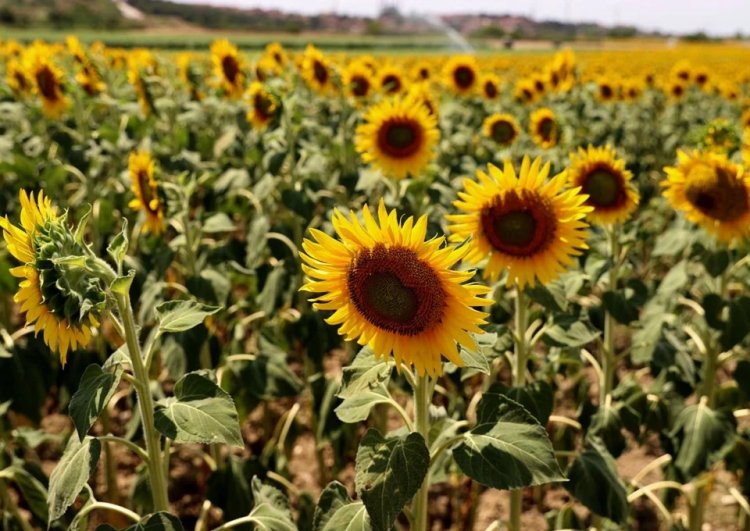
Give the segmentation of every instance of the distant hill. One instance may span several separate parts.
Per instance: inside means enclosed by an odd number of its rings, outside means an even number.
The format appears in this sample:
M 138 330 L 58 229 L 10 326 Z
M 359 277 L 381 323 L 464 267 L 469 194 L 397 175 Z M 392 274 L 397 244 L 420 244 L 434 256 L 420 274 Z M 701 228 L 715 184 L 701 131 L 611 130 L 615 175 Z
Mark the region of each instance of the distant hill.
M 0 24 L 16 27 L 88 28 L 103 29 L 112 29 L 124 27 L 129 25 L 128 20 L 123 17 L 119 9 L 112 0 L 0 0 Z

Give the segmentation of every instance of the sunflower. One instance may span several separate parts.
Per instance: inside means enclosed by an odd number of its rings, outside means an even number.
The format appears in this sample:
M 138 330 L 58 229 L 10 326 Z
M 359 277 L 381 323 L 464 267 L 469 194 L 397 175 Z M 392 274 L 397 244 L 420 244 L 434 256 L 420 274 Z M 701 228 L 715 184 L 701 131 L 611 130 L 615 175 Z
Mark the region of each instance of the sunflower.
M 444 68 L 443 76 L 445 85 L 458 95 L 464 96 L 469 95 L 474 92 L 478 84 L 478 69 L 476 59 L 471 56 L 455 56 L 448 60 Z
M 27 94 L 31 89 L 32 83 L 30 79 L 28 78 L 22 65 L 16 58 L 10 58 L 6 63 L 6 82 L 13 91 L 19 94 Z
M 344 70 L 342 78 L 345 92 L 352 98 L 356 100 L 361 100 L 366 98 L 372 94 L 374 88 L 374 84 L 371 71 L 365 64 L 360 61 L 354 61 Z
M 486 137 L 491 139 L 503 146 L 511 145 L 519 134 L 519 129 L 517 123 L 512 115 L 496 113 L 487 117 L 483 123 L 483 132 Z
M 743 130 L 747 130 L 750 129 L 750 108 L 747 108 L 742 114 L 740 120 L 740 125 Z
M 667 86 L 667 91 L 670 96 L 675 99 L 680 99 L 685 93 L 687 88 L 685 83 L 679 79 L 675 79 Z
M 128 63 L 127 77 L 129 82 L 134 89 L 135 90 L 138 102 L 144 116 L 150 116 L 155 110 L 154 102 L 140 66 L 138 62 L 134 60 L 130 60 Z
M 387 212 L 381 199 L 376 220 L 366 205 L 362 209 L 363 223 L 352 212 L 348 218 L 338 210 L 334 211 L 332 222 L 339 240 L 312 228 L 312 238 L 303 241 L 302 266 L 307 278 L 301 290 L 323 294 L 313 300 L 315 309 L 334 311 L 326 322 L 339 327 L 339 333 L 349 340 L 356 340 L 361 345 L 367 345 L 383 360 L 394 358 L 397 366 L 415 367 L 419 375 L 439 376 L 443 373 L 442 358 L 463 366 L 456 344 L 474 351 L 476 345 L 470 333 L 481 333 L 480 326 L 487 314 L 475 308 L 487 305 L 489 301 L 481 296 L 489 292 L 485 286 L 466 283 L 473 277 L 473 271 L 456 271 L 451 269 L 462 257 L 467 250 L 444 245 L 444 237 L 437 237 L 426 241 L 427 217 L 423 216 L 416 221 L 411 217 L 399 225 L 396 211 Z
M 68 100 L 64 95 L 62 86 L 63 72 L 51 62 L 49 49 L 42 45 L 33 45 L 24 56 L 24 65 L 27 77 L 31 79 L 34 91 L 39 94 L 42 100 L 43 112 L 50 117 L 58 117 L 68 106 Z
M 271 58 L 275 62 L 279 69 L 282 69 L 287 65 L 288 59 L 286 52 L 280 42 L 272 42 L 267 45 L 264 52 L 266 56 Z
M 321 51 L 311 44 L 308 44 L 303 56 L 301 68 L 301 75 L 310 87 L 321 94 L 326 94 L 334 90 L 333 72 L 330 63 L 322 53 Z
M 258 129 L 265 129 L 277 114 L 278 106 L 276 98 L 267 91 L 261 82 L 254 81 L 251 85 L 248 91 L 248 99 L 250 103 L 250 109 L 246 115 L 248 122 Z
M 72 270 L 57 259 L 75 256 L 86 256 L 86 249 L 74 236 L 65 224 L 65 216 L 58 216 L 50 201 L 41 190 L 36 198 L 22 190 L 19 195 L 21 206 L 20 227 L 12 224 L 7 217 L 0 218 L 0 224 L 10 254 L 23 264 L 10 270 L 13 276 L 22 279 L 14 299 L 26 316 L 26 325 L 34 324 L 36 334 L 42 331 L 45 343 L 54 351 L 59 352 L 61 363 L 65 365 L 68 352 L 88 343 L 92 335 L 91 329 L 98 326 L 105 303 L 104 291 L 99 281 L 77 269 Z
M 464 187 L 454 205 L 464 213 L 448 216 L 451 241 L 458 242 L 471 238 L 467 244 L 471 248 L 464 259 L 475 265 L 488 257 L 483 275 L 494 283 L 504 269 L 508 271 L 507 284 L 518 283 L 520 287 L 553 281 L 586 249 L 587 225 L 584 219 L 592 209 L 584 204 L 587 197 L 579 193 L 581 188 L 564 190 L 567 178 L 564 172 L 547 181 L 550 168 L 549 162 L 542 167 L 539 157 L 532 163 L 528 157 L 524 157 L 518 177 L 510 161 L 506 162 L 503 170 L 489 164 L 489 174 L 477 170 L 478 182 L 466 178 L 463 183 Z
M 245 89 L 245 75 L 243 71 L 244 66 L 236 47 L 226 39 L 221 39 L 214 42 L 211 46 L 210 51 L 216 80 L 227 96 L 234 99 L 239 98 L 243 93 Z
M 365 122 L 357 127 L 355 141 L 356 148 L 365 163 L 372 162 L 390 176 L 400 179 L 410 174 L 414 176 L 418 175 L 434 156 L 433 148 L 439 139 L 436 116 L 430 114 L 427 107 L 414 97 L 410 95 L 406 97 L 396 96 L 369 107 L 364 116 Z
M 500 80 L 498 76 L 494 74 L 490 73 L 483 76 L 480 83 L 482 94 L 486 100 L 496 100 L 500 95 Z
M 136 197 L 130 201 L 129 207 L 136 210 L 143 210 L 146 215 L 146 230 L 158 235 L 165 230 L 164 215 L 164 204 L 160 195 L 158 183 L 155 178 L 155 164 L 148 152 L 132 152 L 129 157 L 129 173 L 131 181 L 131 188 Z
M 728 243 L 735 239 L 745 237 L 750 227 L 750 175 L 740 166 L 728 160 L 726 155 L 713 152 L 687 152 L 679 150 L 677 166 L 664 168 L 668 179 L 661 183 L 664 188 L 663 193 L 673 207 L 684 212 L 688 220 L 702 226 L 723 241 Z
M 581 189 L 588 197 L 585 204 L 593 208 L 587 217 L 592 223 L 605 224 L 622 223 L 628 218 L 636 207 L 639 201 L 638 193 L 631 185 L 632 173 L 626 169 L 624 160 L 617 158 L 617 154 L 611 146 L 596 148 L 589 145 L 587 151 L 580 147 L 577 153 L 573 153 L 569 156 L 571 162 L 567 172 L 570 185 Z
M 95 68 L 88 62 L 82 64 L 80 71 L 76 75 L 76 80 L 83 90 L 90 96 L 94 96 L 102 92 L 106 89 L 106 85 L 101 79 Z
M 597 81 L 597 100 L 604 102 L 608 102 L 613 100 L 617 97 L 617 92 L 615 88 L 615 85 L 610 78 L 604 77 Z
M 544 149 L 549 149 L 557 144 L 559 137 L 559 129 L 555 114 L 551 109 L 544 107 L 534 111 L 530 117 L 530 133 L 535 143 Z
M 535 91 L 533 82 L 528 79 L 521 79 L 516 82 L 514 89 L 514 97 L 518 102 L 526 104 L 533 103 L 537 98 L 537 94 Z
M 402 92 L 404 85 L 403 73 L 399 68 L 392 66 L 387 66 L 381 70 L 378 74 L 380 88 L 383 93 L 389 95 L 394 95 Z
M 420 61 L 413 65 L 411 72 L 411 76 L 414 82 L 425 82 L 431 80 L 431 65 L 425 61 Z

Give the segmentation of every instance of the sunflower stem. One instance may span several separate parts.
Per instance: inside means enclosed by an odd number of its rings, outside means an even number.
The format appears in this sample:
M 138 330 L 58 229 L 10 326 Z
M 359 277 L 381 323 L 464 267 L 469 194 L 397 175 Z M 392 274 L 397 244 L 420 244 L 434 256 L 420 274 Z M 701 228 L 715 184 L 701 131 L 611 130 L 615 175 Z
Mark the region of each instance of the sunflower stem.
M 429 406 L 431 402 L 432 392 L 432 383 L 429 379 L 426 375 L 417 377 L 415 389 L 415 423 L 416 431 L 425 438 L 425 443 L 429 445 Z M 415 531 L 427 531 L 428 527 L 429 500 L 428 496 L 429 492 L 429 471 L 428 471 L 419 490 L 414 499 L 414 524 L 412 529 Z
M 517 284 L 516 287 L 516 301 L 515 334 L 516 338 L 513 383 L 513 387 L 524 387 L 526 382 L 526 375 L 528 351 L 528 345 L 526 337 L 526 333 L 528 326 L 528 302 L 523 287 Z M 510 491 L 510 515 L 508 525 L 508 531 L 521 531 L 521 522 L 523 491 L 522 489 L 515 489 Z
M 129 294 L 117 294 L 115 296 L 118 308 L 123 324 L 126 342 L 128 349 L 135 378 L 134 385 L 137 395 L 147 453 L 149 457 L 147 464 L 153 499 L 154 512 L 169 511 L 166 476 L 161 447 L 160 436 L 155 427 L 154 418 L 154 404 L 147 369 L 144 365 Z
M 604 348 L 602 352 L 602 379 L 600 383 L 600 408 L 604 405 L 607 397 L 612 391 L 614 386 L 616 362 L 615 347 L 615 322 L 613 317 L 609 311 L 605 307 L 604 324 Z M 607 231 L 609 238 L 609 244 L 610 258 L 612 262 L 609 272 L 609 290 L 616 291 L 619 280 L 619 256 L 620 252 L 619 247 L 619 225 L 614 224 L 611 230 Z

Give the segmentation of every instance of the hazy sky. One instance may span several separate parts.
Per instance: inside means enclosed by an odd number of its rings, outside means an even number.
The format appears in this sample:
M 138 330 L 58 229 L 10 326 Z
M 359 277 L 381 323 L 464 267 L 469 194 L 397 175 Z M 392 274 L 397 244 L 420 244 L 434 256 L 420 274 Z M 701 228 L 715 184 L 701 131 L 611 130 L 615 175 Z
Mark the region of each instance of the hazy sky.
M 537 19 L 551 19 L 563 21 L 592 21 L 610 25 L 621 24 L 634 25 L 647 30 L 655 29 L 678 33 L 685 33 L 703 30 L 714 35 L 730 35 L 740 31 L 750 35 L 750 0 L 513 0 L 467 0 L 400 0 L 395 3 L 403 13 L 447 14 L 461 12 L 509 13 L 527 15 Z M 257 7 L 309 14 L 323 11 L 373 16 L 379 12 L 383 4 L 381 0 L 178 0 L 183 2 L 250 7 Z

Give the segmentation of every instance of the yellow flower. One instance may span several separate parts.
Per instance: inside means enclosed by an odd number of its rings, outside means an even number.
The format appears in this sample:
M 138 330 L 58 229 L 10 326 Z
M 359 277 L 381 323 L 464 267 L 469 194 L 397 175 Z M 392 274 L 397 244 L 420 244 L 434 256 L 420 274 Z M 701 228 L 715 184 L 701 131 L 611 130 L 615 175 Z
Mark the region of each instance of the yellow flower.
M 76 80 L 81 87 L 89 96 L 93 96 L 102 92 L 106 89 L 106 85 L 101 79 L 97 71 L 89 62 L 83 64 L 80 71 L 76 75 Z
M 264 52 L 266 56 L 272 59 L 279 69 L 283 69 L 285 67 L 288 60 L 286 53 L 282 45 L 278 42 L 272 42 L 267 45 Z
M 663 193 L 673 207 L 684 212 L 688 220 L 702 226 L 723 241 L 729 243 L 736 239 L 744 238 L 750 228 L 750 175 L 740 166 L 728 160 L 726 155 L 713 152 L 686 152 L 679 150 L 677 166 L 664 168 L 668 179 L 661 184 L 664 188 Z
M 364 114 L 365 123 L 358 126 L 356 131 L 355 146 L 365 163 L 372 163 L 379 167 L 389 176 L 400 179 L 410 174 L 416 177 L 431 160 L 434 155 L 433 149 L 439 138 L 436 118 L 428 112 L 427 107 L 411 96 L 404 97 L 396 96 L 371 107 Z
M 516 82 L 514 89 L 514 98 L 518 101 L 525 104 L 533 103 L 538 97 L 537 93 L 536 93 L 533 81 L 528 79 L 521 79 Z
M 160 196 L 158 183 L 155 178 L 155 164 L 148 152 L 132 152 L 129 157 L 129 174 L 131 181 L 131 188 L 136 197 L 129 202 L 129 207 L 136 210 L 143 210 L 146 215 L 146 230 L 155 234 L 160 234 L 165 230 L 164 215 L 164 204 Z
M 579 193 L 579 188 L 565 190 L 566 176 L 564 172 L 547 181 L 550 168 L 549 162 L 542 167 L 539 157 L 532 163 L 528 157 L 524 157 L 518 177 L 510 161 L 506 161 L 503 170 L 489 164 L 489 175 L 481 170 L 477 171 L 478 183 L 468 178 L 463 181 L 464 187 L 454 205 L 464 213 L 448 216 L 451 241 L 458 242 L 471 238 L 467 244 L 470 249 L 466 256 L 468 262 L 478 264 L 487 258 L 483 275 L 494 283 L 503 271 L 508 271 L 507 284 L 517 283 L 521 287 L 554 281 L 566 268 L 575 263 L 575 259 L 587 246 L 585 240 L 587 236 L 585 217 L 593 209 L 584 205 L 587 198 Z
M 36 199 L 21 189 L 19 196 L 21 205 L 20 227 L 12 224 L 7 217 L 0 218 L 0 223 L 9 253 L 23 265 L 10 269 L 11 274 L 21 280 L 14 301 L 20 305 L 20 310 L 26 314 L 26 325 L 34 324 L 36 334 L 42 331 L 45 343 L 54 351 L 59 351 L 61 362 L 65 366 L 68 352 L 88 343 L 92 334 L 91 329 L 98 326 L 104 303 L 104 292 L 96 279 L 78 273 L 66 275 L 66 267 L 55 259 L 85 255 L 86 250 L 73 236 L 64 223 L 64 217 L 58 216 L 50 201 L 41 190 Z
M 248 97 L 250 104 L 250 108 L 246 116 L 248 121 L 255 127 L 259 129 L 263 129 L 269 125 L 276 115 L 278 107 L 276 98 L 266 91 L 262 83 L 255 81 L 251 85 L 248 91 Z
M 594 209 L 587 216 L 592 223 L 605 224 L 622 223 L 630 216 L 638 204 L 639 198 L 637 191 L 631 186 L 632 173 L 626 169 L 624 160 L 617 158 L 617 154 L 611 146 L 595 148 L 589 144 L 587 151 L 580 147 L 577 153 L 571 153 L 570 158 L 571 162 L 567 172 L 571 187 L 579 187 L 588 197 L 585 204 Z
M 483 123 L 483 130 L 484 136 L 493 140 L 499 144 L 504 146 L 511 145 L 519 134 L 519 129 L 517 123 L 512 115 L 496 113 L 487 117 Z
M 24 55 L 24 67 L 27 75 L 32 81 L 33 89 L 41 97 L 44 114 L 53 118 L 59 116 L 68 106 L 68 100 L 64 95 L 62 86 L 63 72 L 53 64 L 50 58 L 51 54 L 47 47 L 43 45 L 32 45 Z
M 15 92 L 19 94 L 26 94 L 31 90 L 32 82 L 27 76 L 23 67 L 19 60 L 12 58 L 6 62 L 6 81 L 9 87 Z
M 403 91 L 404 86 L 403 73 L 399 68 L 391 65 L 384 68 L 378 73 L 380 88 L 382 92 L 388 95 L 395 95 Z
M 347 95 L 356 100 L 364 99 L 371 95 L 374 89 L 372 75 L 371 71 L 365 64 L 360 61 L 354 61 L 344 70 L 342 78 L 344 90 Z
M 152 96 L 144 79 L 141 67 L 137 61 L 131 59 L 128 63 L 128 68 L 127 75 L 128 81 L 135 90 L 138 102 L 144 116 L 148 116 L 152 114 L 155 108 Z
M 498 76 L 494 74 L 490 73 L 483 76 L 480 83 L 481 87 L 482 94 L 486 100 L 496 100 L 500 95 L 500 80 Z
M 544 149 L 548 149 L 555 146 L 558 142 L 559 136 L 558 124 L 554 112 L 547 107 L 543 107 L 534 111 L 530 117 L 530 133 L 535 143 Z
M 245 74 L 243 71 L 243 63 L 240 58 L 237 48 L 225 38 L 214 42 L 211 46 L 211 56 L 214 67 L 214 75 L 218 83 L 228 97 L 235 99 L 239 98 L 244 93 L 245 87 Z
M 312 89 L 322 94 L 328 94 L 334 90 L 333 72 L 330 63 L 320 51 L 310 43 L 305 50 L 302 63 L 301 72 L 302 77 Z
M 335 312 L 325 321 L 339 327 L 339 333 L 349 340 L 356 340 L 361 345 L 367 345 L 382 359 L 394 358 L 397 366 L 415 367 L 418 374 L 437 376 L 443 373 L 443 358 L 462 366 L 457 344 L 471 350 L 477 349 L 471 333 L 481 333 L 480 327 L 487 314 L 475 308 L 487 305 L 487 287 L 466 283 L 473 277 L 473 271 L 456 271 L 451 268 L 465 255 L 465 249 L 444 245 L 444 237 L 434 238 L 426 241 L 427 217 L 423 216 L 416 221 L 410 216 L 402 225 L 398 223 L 396 211 L 387 212 L 381 199 L 376 220 L 366 205 L 362 211 L 363 223 L 352 212 L 348 218 L 336 209 L 333 215 L 333 226 L 340 239 L 335 239 L 319 230 L 311 229 L 313 239 L 305 239 L 301 255 L 307 280 L 301 290 L 323 294 L 313 300 L 316 309 Z
M 464 96 L 472 94 L 478 86 L 478 68 L 476 60 L 473 56 L 454 56 L 448 60 L 444 68 L 443 77 L 443 83 L 458 95 Z

